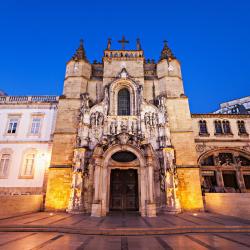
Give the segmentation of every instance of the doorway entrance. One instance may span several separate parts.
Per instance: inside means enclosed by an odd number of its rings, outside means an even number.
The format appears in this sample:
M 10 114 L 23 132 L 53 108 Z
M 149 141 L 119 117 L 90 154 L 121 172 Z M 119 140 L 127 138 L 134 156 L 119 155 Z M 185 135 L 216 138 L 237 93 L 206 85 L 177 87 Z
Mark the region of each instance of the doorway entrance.
M 113 169 L 112 171 L 111 169 L 110 188 L 110 209 L 111 211 L 118 210 L 125 211 L 123 210 L 132 211 L 138 211 L 139 206 L 138 205 L 138 175 L 137 170 L 133 169 L 124 170 L 118 169 Z

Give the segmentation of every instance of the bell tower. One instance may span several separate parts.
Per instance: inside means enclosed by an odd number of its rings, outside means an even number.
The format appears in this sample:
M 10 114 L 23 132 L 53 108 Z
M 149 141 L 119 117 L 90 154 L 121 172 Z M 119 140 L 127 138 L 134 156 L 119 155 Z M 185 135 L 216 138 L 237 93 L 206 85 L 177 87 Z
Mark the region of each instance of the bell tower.
M 159 86 L 162 95 L 166 97 L 166 105 L 169 121 L 171 142 L 174 150 L 176 167 L 178 179 L 178 195 L 180 199 L 182 210 L 203 210 L 203 205 L 200 184 L 199 170 L 197 162 L 197 157 L 195 147 L 194 135 L 193 131 L 188 99 L 184 94 L 184 91 L 180 64 L 172 52 L 167 43 L 167 41 L 164 41 L 164 46 L 161 53 L 160 59 L 157 65 L 157 74 Z
M 66 70 L 63 94 L 59 100 L 56 124 L 53 141 L 51 164 L 49 171 L 47 191 L 45 206 L 45 210 L 60 210 L 64 211 L 67 207 L 70 193 L 72 160 L 77 135 L 79 111 L 81 106 L 81 93 L 86 92 L 87 85 L 91 75 L 91 65 L 87 59 L 82 39 L 78 48 L 73 56 L 66 65 Z

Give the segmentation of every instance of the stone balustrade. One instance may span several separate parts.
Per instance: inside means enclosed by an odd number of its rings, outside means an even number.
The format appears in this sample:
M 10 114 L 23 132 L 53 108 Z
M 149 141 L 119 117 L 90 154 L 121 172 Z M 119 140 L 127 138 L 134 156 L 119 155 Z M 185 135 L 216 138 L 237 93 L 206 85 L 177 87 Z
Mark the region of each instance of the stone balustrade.
M 27 103 L 34 102 L 38 103 L 40 102 L 44 103 L 51 102 L 58 102 L 59 97 L 57 96 L 51 96 L 45 95 L 47 96 L 0 96 L 0 104 L 5 104 L 22 103 Z
M 143 51 L 139 50 L 132 51 L 130 50 L 112 50 L 106 50 L 104 54 L 104 58 L 120 59 L 121 57 L 124 61 L 124 59 L 129 59 L 129 60 L 133 59 L 144 58 Z

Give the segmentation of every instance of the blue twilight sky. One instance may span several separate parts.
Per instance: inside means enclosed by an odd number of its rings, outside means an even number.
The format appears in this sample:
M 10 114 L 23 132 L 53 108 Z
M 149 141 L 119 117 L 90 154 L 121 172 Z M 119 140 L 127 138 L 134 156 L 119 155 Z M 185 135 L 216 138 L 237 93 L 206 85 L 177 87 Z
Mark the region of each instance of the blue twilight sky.
M 120 39 L 123 34 L 130 40 L 129 48 L 134 48 L 136 38 L 140 37 L 146 58 L 158 59 L 163 45 L 162 40 L 167 39 L 174 53 L 181 62 L 185 91 L 189 99 L 192 113 L 209 112 L 215 110 L 221 102 L 250 95 L 250 0 L 212 0 L 208 1 L 194 0 L 187 0 L 121 1 L 86 1 L 20 0 L 9 0 L 0 2 L 0 88 L 10 95 L 47 95 L 45 94 L 60 95 L 62 91 L 66 62 L 73 54 L 79 43 L 79 39 L 83 37 L 88 58 L 92 61 L 96 59 L 101 62 L 103 51 L 106 47 L 108 36 L 113 39 L 112 49 L 119 46 L 116 41 Z

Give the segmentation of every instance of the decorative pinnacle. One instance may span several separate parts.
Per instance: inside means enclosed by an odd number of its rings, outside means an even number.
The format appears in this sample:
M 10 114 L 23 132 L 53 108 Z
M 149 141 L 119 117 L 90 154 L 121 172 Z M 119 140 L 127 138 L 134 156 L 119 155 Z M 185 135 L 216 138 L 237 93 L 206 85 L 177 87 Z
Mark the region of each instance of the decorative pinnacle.
M 168 43 L 167 40 L 164 40 L 163 42 L 164 44 L 163 48 L 161 52 L 161 55 L 160 60 L 167 59 L 168 61 L 168 59 L 172 60 L 170 59 L 174 59 L 176 58 L 173 53 L 171 49 L 168 47 Z
M 141 46 L 140 39 L 138 37 L 136 41 L 136 46 L 137 50 L 141 50 L 142 49 Z
M 80 39 L 80 44 L 78 48 L 72 58 L 74 60 L 83 60 L 87 61 L 86 55 L 83 43 L 83 39 Z
M 110 50 L 111 46 L 111 43 L 112 39 L 110 38 L 108 38 L 107 46 L 107 50 Z

